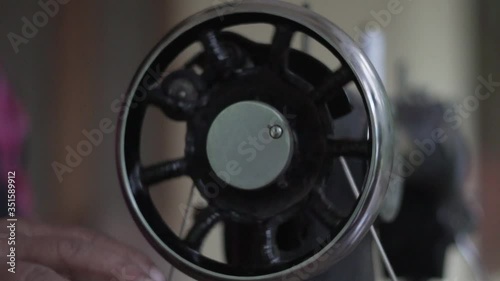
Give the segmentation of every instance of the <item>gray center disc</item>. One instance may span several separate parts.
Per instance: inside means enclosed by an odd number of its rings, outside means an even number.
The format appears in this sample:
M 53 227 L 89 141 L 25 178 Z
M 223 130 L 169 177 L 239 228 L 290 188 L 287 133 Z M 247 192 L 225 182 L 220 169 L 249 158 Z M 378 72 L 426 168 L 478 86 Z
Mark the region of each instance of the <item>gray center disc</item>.
M 244 101 L 232 105 L 223 110 L 216 118 L 210 128 L 207 139 L 207 155 L 212 168 L 220 179 L 237 188 L 245 190 L 253 190 L 261 188 L 271 183 L 279 177 L 286 168 L 290 161 L 293 148 L 291 132 L 286 118 L 276 109 L 264 103 L 255 101 Z

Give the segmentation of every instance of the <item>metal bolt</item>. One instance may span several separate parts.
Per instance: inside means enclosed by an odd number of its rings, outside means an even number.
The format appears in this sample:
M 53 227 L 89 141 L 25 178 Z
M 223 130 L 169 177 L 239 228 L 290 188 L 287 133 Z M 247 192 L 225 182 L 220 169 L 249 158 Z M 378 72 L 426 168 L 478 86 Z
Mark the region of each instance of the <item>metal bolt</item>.
M 193 101 L 197 99 L 198 95 L 197 91 L 195 87 L 189 80 L 185 79 L 178 79 L 173 81 L 172 81 L 170 85 L 169 86 L 169 95 L 176 98 L 183 99 L 181 100 Z
M 280 138 L 283 134 L 283 129 L 278 125 L 274 125 L 270 127 L 270 132 L 269 132 L 271 137 L 275 139 L 276 139 Z

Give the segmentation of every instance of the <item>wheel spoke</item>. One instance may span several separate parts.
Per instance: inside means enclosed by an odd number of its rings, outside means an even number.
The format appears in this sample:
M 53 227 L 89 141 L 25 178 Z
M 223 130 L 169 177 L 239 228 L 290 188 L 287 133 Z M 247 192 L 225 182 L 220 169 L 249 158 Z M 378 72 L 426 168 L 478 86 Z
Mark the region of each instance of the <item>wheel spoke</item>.
M 328 153 L 334 157 L 339 157 L 341 156 L 348 157 L 369 158 L 371 154 L 371 142 L 366 140 L 335 140 L 329 139 L 327 145 L 327 149 Z
M 271 68 L 275 70 L 284 70 L 287 68 L 288 60 L 288 56 L 293 36 L 295 32 L 292 28 L 286 25 L 277 25 L 273 38 L 270 53 L 270 58 Z
M 148 186 L 156 184 L 164 180 L 166 180 L 181 176 L 186 174 L 188 165 L 186 159 L 179 159 L 158 164 L 148 167 L 142 169 L 141 175 L 141 179 L 144 185 Z
M 262 226 L 258 239 L 261 246 L 260 253 L 262 253 L 263 262 L 267 264 L 275 264 L 280 262 L 281 260 L 280 254 L 275 242 L 276 236 L 276 226 L 269 223 L 267 223 Z
M 346 218 L 335 206 L 327 197 L 323 189 L 319 189 L 316 193 L 313 201 L 312 210 L 313 215 L 319 220 L 319 222 L 329 229 L 332 229 L 338 226 L 341 221 Z
M 324 81 L 322 85 L 317 88 L 314 94 L 314 97 L 317 102 L 324 102 L 328 103 L 330 101 L 334 99 L 340 94 L 344 94 L 343 87 L 345 86 L 350 82 L 354 80 L 355 78 L 350 68 L 344 66 L 337 70 Z
M 223 44 L 218 33 L 214 31 L 209 31 L 203 34 L 200 40 L 203 46 L 205 52 L 207 56 L 206 56 L 209 63 L 214 65 L 215 68 L 219 71 L 224 71 L 230 68 L 230 57 L 229 53 Z
M 164 111 L 168 111 L 174 105 L 170 102 L 169 102 L 161 87 L 155 87 L 157 88 L 150 89 L 147 94 L 146 101 L 149 104 L 157 107 L 163 110 Z
M 203 242 L 212 228 L 221 220 L 221 216 L 218 212 L 211 208 L 205 208 L 198 213 L 195 218 L 195 221 L 193 226 L 188 233 L 185 239 L 184 239 L 192 249 L 199 251 L 201 247 Z
M 309 92 L 313 90 L 313 86 L 298 75 L 293 72 L 289 69 L 289 55 L 291 47 L 292 41 L 295 31 L 291 26 L 284 24 L 276 25 L 276 30 L 273 37 L 269 55 L 269 66 L 272 70 L 280 75 L 288 81 L 292 83 L 305 92 Z

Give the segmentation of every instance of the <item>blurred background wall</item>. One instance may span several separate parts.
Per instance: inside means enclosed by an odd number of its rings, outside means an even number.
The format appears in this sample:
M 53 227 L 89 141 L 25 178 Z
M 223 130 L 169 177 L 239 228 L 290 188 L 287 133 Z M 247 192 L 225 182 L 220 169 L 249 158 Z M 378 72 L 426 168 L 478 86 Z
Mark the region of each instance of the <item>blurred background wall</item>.
M 115 133 L 104 135 L 103 142 L 94 148 L 91 154 L 83 159 L 80 165 L 70 173 L 66 173 L 60 182 L 51 166 L 54 161 L 64 163 L 67 153 L 67 146 L 75 149 L 79 142 L 87 138 L 81 132 L 98 129 L 102 120 L 108 118 L 116 125 L 117 115 L 112 109 L 112 103 L 125 93 L 135 71 L 148 52 L 162 37 L 171 25 L 168 20 L 168 3 L 164 1 L 89 1 L 73 0 L 65 4 L 29 42 L 19 47 L 19 53 L 15 53 L 6 35 L 11 31 L 21 35 L 23 24 L 22 17 L 30 18 L 42 9 L 37 1 L 2 1 L 0 8 L 1 29 L 2 39 L 0 43 L 1 63 L 12 83 L 14 89 L 29 110 L 32 129 L 27 149 L 27 163 L 35 193 L 36 215 L 43 220 L 61 223 L 72 223 L 99 229 L 119 239 L 134 245 L 155 258 L 165 271 L 169 266 L 149 246 L 137 229 L 125 206 L 118 181 L 115 165 Z M 157 142 L 153 147 L 162 147 Z
M 29 42 L 20 46 L 19 53 L 15 53 L 6 35 L 12 32 L 20 33 L 23 25 L 22 17 L 31 17 L 42 8 L 37 1 L 3 1 L 0 5 L 0 63 L 7 73 L 14 89 L 28 109 L 32 120 L 32 127 L 26 158 L 36 196 L 36 212 L 39 217 L 48 221 L 76 223 L 100 229 L 149 253 L 166 271 L 169 267 L 147 244 L 133 223 L 124 204 L 116 176 L 114 148 L 114 134 L 105 135 L 103 143 L 96 147 L 73 172 L 65 175 L 61 183 L 56 176 L 51 165 L 54 161 L 64 162 L 67 153 L 66 146 L 74 147 L 83 139 L 82 130 L 98 129 L 100 121 L 108 117 L 115 123 L 116 115 L 111 109 L 113 102 L 125 92 L 136 69 L 147 53 L 172 26 L 194 12 L 222 1 L 191 0 L 179 1 L 160 0 L 148 1 L 92 1 L 72 0 L 61 8 Z M 500 4 L 495 0 L 470 1 L 466 0 L 415 1 L 401 0 L 401 13 L 393 14 L 383 29 L 387 38 L 387 87 L 389 95 L 394 96 L 399 94 L 398 80 L 401 64 L 407 65 L 409 81 L 414 87 L 426 89 L 444 102 L 459 103 L 468 95 L 473 94 L 478 82 L 477 77 L 492 75 L 500 81 L 500 34 L 497 29 L 500 25 L 497 15 L 500 11 Z M 475 156 L 475 170 L 467 184 L 470 195 L 480 195 L 483 211 L 480 236 L 485 263 L 491 271 L 500 270 L 500 223 L 498 202 L 500 198 L 498 169 L 499 149 L 499 134 L 494 120 L 498 119 L 499 98 L 494 97 L 481 104 L 481 109 L 467 120 L 464 130 Z M 361 31 L 369 29 L 367 23 L 377 19 L 376 13 L 388 9 L 389 0 L 357 0 L 345 1 L 311 0 L 312 9 L 324 15 L 358 40 Z M 155 132 L 159 136 L 147 147 L 164 148 L 165 132 Z M 179 194 L 166 191 L 160 200 L 166 205 Z M 302 5 L 302 0 L 289 1 Z
M 483 209 L 483 218 L 480 231 L 482 238 L 482 252 L 484 255 L 484 259 L 488 268 L 500 271 L 500 215 L 500 205 L 498 200 L 500 196 L 500 148 L 500 131 L 499 127 L 496 123 L 500 116 L 500 92 L 497 90 L 490 100 L 482 105 L 480 112 L 480 120 L 478 124 L 481 153 L 481 196 Z M 496 81 L 500 80 L 500 19 L 499 15 L 500 9 L 500 2 L 493 0 L 484 0 L 479 2 L 481 3 L 480 12 L 478 16 L 480 20 L 477 36 L 480 40 L 479 61 L 481 74 L 496 76 Z

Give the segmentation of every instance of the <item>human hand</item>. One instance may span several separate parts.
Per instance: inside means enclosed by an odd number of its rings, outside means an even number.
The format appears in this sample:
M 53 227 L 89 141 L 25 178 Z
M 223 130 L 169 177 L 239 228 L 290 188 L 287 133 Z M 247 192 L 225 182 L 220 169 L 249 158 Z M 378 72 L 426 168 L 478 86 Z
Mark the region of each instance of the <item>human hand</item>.
M 151 260 L 136 250 L 102 234 L 81 228 L 70 228 L 51 226 L 39 223 L 18 220 L 15 224 L 15 240 L 11 238 L 10 230 L 4 226 L 0 230 L 0 261 L 1 265 L 0 280 L 25 281 L 117 281 L 165 281 L 163 274 L 156 268 Z M 10 264 L 11 247 L 15 247 L 15 273 L 9 272 Z

